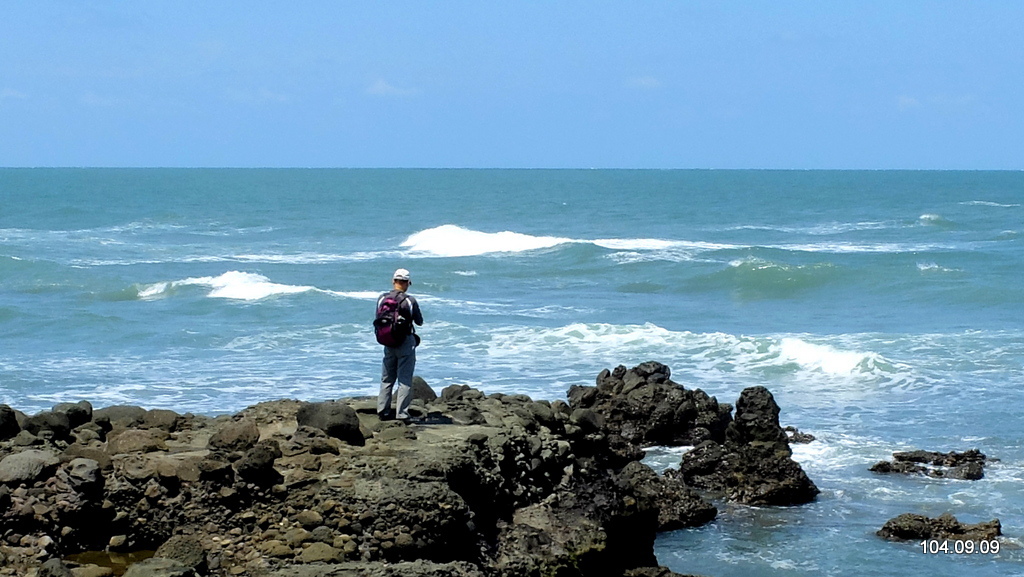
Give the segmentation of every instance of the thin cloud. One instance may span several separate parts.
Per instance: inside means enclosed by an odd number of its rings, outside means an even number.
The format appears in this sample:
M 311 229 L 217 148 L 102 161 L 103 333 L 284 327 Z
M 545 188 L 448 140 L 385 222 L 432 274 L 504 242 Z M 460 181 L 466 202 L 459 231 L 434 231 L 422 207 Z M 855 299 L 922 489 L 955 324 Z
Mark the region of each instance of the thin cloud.
M 389 83 L 383 79 L 378 79 L 366 88 L 366 93 L 375 96 L 398 97 L 413 96 L 420 92 L 415 89 L 409 89 L 397 87 Z
M 0 101 L 11 99 L 12 100 L 24 100 L 28 98 L 28 95 L 13 89 L 7 88 L 2 89 L 4 90 L 0 90 Z
M 897 105 L 900 111 L 918 109 L 948 113 L 956 113 L 968 110 L 976 104 L 977 98 L 972 94 L 955 95 L 943 94 L 939 94 L 920 99 L 907 95 L 900 95 L 897 99 Z
M 897 99 L 897 106 L 901 111 L 916 108 L 920 106 L 920 102 L 915 98 L 910 96 L 904 95 L 900 95 Z
M 98 95 L 92 92 L 88 92 L 80 97 L 80 102 L 85 105 L 91 107 L 114 107 L 122 105 L 126 103 L 125 99 L 114 97 L 110 97 Z
M 232 89 L 227 91 L 226 95 L 229 100 L 239 103 L 252 105 L 269 104 L 281 104 L 291 102 L 291 97 L 286 94 L 273 91 L 265 88 L 255 90 L 246 90 Z
M 628 79 L 627 84 L 630 87 L 648 90 L 652 90 L 660 88 L 662 85 L 660 81 L 656 78 L 651 76 L 641 76 Z

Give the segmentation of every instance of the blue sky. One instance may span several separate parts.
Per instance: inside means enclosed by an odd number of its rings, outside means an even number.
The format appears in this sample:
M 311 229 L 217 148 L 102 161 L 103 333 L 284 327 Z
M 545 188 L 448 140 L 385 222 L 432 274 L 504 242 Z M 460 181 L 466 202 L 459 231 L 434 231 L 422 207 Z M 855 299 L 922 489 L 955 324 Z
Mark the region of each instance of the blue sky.
M 0 4 L 0 166 L 143 166 L 432 167 L 1024 169 L 1024 1 L 872 2 L 868 1 L 518 2 L 169 2 L 8 0 Z

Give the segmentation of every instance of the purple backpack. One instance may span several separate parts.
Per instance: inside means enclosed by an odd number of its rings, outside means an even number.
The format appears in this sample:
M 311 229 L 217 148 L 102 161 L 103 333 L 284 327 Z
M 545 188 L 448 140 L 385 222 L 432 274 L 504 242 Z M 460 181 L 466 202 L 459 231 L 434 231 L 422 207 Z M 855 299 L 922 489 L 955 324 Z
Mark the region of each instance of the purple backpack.
M 373 323 L 377 342 L 388 347 L 397 347 L 402 345 L 406 338 L 412 331 L 412 322 L 400 313 L 401 306 L 407 297 L 403 291 L 391 291 L 382 298 L 377 309 L 375 319 Z

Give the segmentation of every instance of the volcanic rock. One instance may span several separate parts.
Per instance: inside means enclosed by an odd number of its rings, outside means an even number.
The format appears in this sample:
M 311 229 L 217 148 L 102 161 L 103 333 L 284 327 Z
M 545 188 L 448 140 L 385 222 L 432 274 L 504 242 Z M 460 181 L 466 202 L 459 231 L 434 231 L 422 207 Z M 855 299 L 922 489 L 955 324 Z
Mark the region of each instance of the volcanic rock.
M 332 401 L 331 402 L 305 403 L 300 406 L 297 415 L 297 422 L 299 426 L 308 426 L 322 430 L 328 435 L 346 442 L 351 445 L 361 446 L 365 444 L 365 440 L 360 428 L 360 423 L 357 413 L 348 404 Z
M 48 451 L 31 449 L 9 455 L 0 461 L 0 484 L 5 484 L 12 487 L 16 487 L 22 483 L 30 484 L 48 477 L 55 471 L 60 462 L 57 456 Z
M 961 453 L 955 452 L 943 453 L 919 450 L 893 453 L 893 461 L 880 461 L 871 467 L 870 471 L 880 473 L 918 474 L 938 478 L 949 478 L 963 480 L 978 480 L 984 477 L 984 466 L 987 461 L 987 457 L 975 448 Z
M 209 447 L 230 452 L 239 451 L 246 451 L 254 447 L 260 438 L 260 432 L 255 422 L 247 419 L 230 422 L 224 426 L 209 439 Z
M 921 515 L 906 513 L 887 521 L 877 535 L 889 540 L 958 540 L 975 541 L 992 540 L 1001 535 L 1001 525 L 998 519 L 973 525 L 960 523 L 951 513 L 946 513 L 935 519 Z
M 753 505 L 793 505 L 806 503 L 814 499 L 819 491 L 800 466 L 791 458 L 792 454 L 786 433 L 779 424 L 779 408 L 770 392 L 763 387 L 753 387 L 743 390 L 737 402 L 735 418 L 726 427 L 724 443 L 720 444 L 709 439 L 683 456 L 679 473 L 688 485 L 700 489 L 723 494 L 733 501 Z
M 21 427 L 18 421 L 15 411 L 7 405 L 0 404 L 0 441 L 10 439 L 17 435 L 20 431 Z
M 68 417 L 70 429 L 74 429 L 93 420 L 93 406 L 87 401 L 81 401 L 77 403 L 61 403 L 53 407 L 52 412 L 65 414 Z
M 524 395 L 490 394 L 462 385 L 449 386 L 434 401 L 416 400 L 431 425 L 379 422 L 370 398 L 316 403 L 285 400 L 260 403 L 235 415 L 214 418 L 121 407 L 94 410 L 92 420 L 73 429 L 75 441 L 57 456 L 62 444 L 39 440 L 47 450 L 30 449 L 11 441 L 0 441 L 0 473 L 33 464 L 27 474 L 6 473 L 13 481 L 0 487 L 0 533 L 5 540 L 2 576 L 38 572 L 45 558 L 90 550 L 134 551 L 159 549 L 156 557 L 130 566 L 129 575 L 313 577 L 358 575 L 444 577 L 596 576 L 673 577 L 667 569 L 656 567 L 652 544 L 658 531 L 697 526 L 713 519 L 717 511 L 680 475 L 658 475 L 641 462 L 640 440 L 667 439 L 673 442 L 705 438 L 715 448 L 706 468 L 717 472 L 735 454 L 745 455 L 767 467 L 775 462 L 742 446 L 757 445 L 780 450 L 768 426 L 777 424 L 777 408 L 763 399 L 741 400 L 743 424 L 732 427 L 728 406 L 669 382 L 667 366 L 649 363 L 633 369 L 606 373 L 600 383 L 620 389 L 607 395 L 596 388 L 577 388 L 570 403 L 535 401 Z M 655 394 L 669 395 L 681 404 L 642 411 L 640 400 Z M 611 406 L 635 410 L 636 423 Z M 438 424 L 458 422 L 457 416 L 469 416 L 471 424 Z
M 689 390 L 670 380 L 670 369 L 665 365 L 652 361 L 627 369 L 621 365 L 610 371 L 606 369 L 598 375 L 596 387 L 572 386 L 568 392 L 569 406 L 573 409 L 591 409 L 602 416 L 609 430 L 638 445 L 665 445 L 670 446 L 695 445 L 705 440 L 723 441 L 725 429 L 729 422 L 731 407 L 697 389 Z
M 46 437 L 58 440 L 62 440 L 67 439 L 71 431 L 71 422 L 67 414 L 62 412 L 45 411 L 28 418 L 22 427 L 22 429 L 38 437 Z

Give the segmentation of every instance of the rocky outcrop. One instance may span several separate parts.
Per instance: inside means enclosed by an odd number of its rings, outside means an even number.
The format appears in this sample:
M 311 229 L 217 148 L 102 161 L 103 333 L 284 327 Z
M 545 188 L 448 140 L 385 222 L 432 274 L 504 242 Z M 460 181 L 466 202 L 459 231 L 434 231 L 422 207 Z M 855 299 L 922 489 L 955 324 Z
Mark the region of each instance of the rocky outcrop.
M 572 386 L 568 392 L 569 406 L 574 409 L 590 409 L 602 416 L 606 427 L 634 444 L 675 446 L 696 445 L 706 440 L 723 441 L 726 427 L 730 421 L 731 406 L 722 404 L 699 389 L 687 389 L 670 379 L 670 368 L 658 362 L 647 362 L 630 369 L 620 365 L 613 370 L 604 370 L 598 375 L 596 387 Z
M 1001 535 L 1001 525 L 998 519 L 976 524 L 964 524 L 958 521 L 953 515 L 946 513 L 937 518 L 929 518 L 922 515 L 906 513 L 887 521 L 877 535 L 886 539 L 899 541 L 906 540 L 934 540 L 945 541 L 949 540 L 980 541 L 992 540 Z
M 464 386 L 450 386 L 439 395 L 423 392 L 413 403 L 412 414 L 450 425 L 418 425 L 377 419 L 374 399 L 349 399 L 320 403 L 285 400 L 258 404 L 231 416 L 213 418 L 123 406 L 89 411 L 82 405 L 56 407 L 50 413 L 66 416 L 68 430 L 40 427 L 0 443 L 0 555 L 5 560 L 0 575 L 13 575 L 82 550 L 133 551 L 158 549 L 155 557 L 130 567 L 133 575 L 251 575 L 256 576 L 391 575 L 519 577 L 623 575 L 669 577 L 675 574 L 657 566 L 652 547 L 657 532 L 701 525 L 715 518 L 718 510 L 695 490 L 710 487 L 681 475 L 659 475 L 641 463 L 640 443 L 660 439 L 675 443 L 702 439 L 724 449 L 715 470 L 762 476 L 756 483 L 732 485 L 747 502 L 798 502 L 799 489 L 773 477 L 789 454 L 771 395 L 744 393 L 734 422 L 727 407 L 698 391 L 685 390 L 668 380 L 668 367 L 649 362 L 629 370 L 604 371 L 596 388 L 574 388 L 569 402 L 536 401 L 524 395 L 489 394 Z M 654 404 L 646 413 L 641 408 L 646 399 Z
M 679 470 L 670 474 L 680 476 L 687 485 L 710 492 L 725 495 L 729 500 L 750 505 L 796 505 L 812 501 L 820 491 L 793 459 L 786 432 L 779 424 L 780 409 L 769 391 L 763 387 L 753 387 L 743 390 L 736 404 L 736 415 L 726 428 L 724 442 L 705 441 L 683 456 Z
M 893 453 L 893 461 L 880 461 L 871 467 L 870 471 L 883 474 L 896 473 L 914 475 L 923 475 L 936 478 L 948 478 L 962 480 L 981 480 L 984 476 L 984 467 L 987 460 L 986 456 L 976 449 L 972 449 L 961 453 L 955 452 L 943 453 L 919 450 L 915 451 Z

